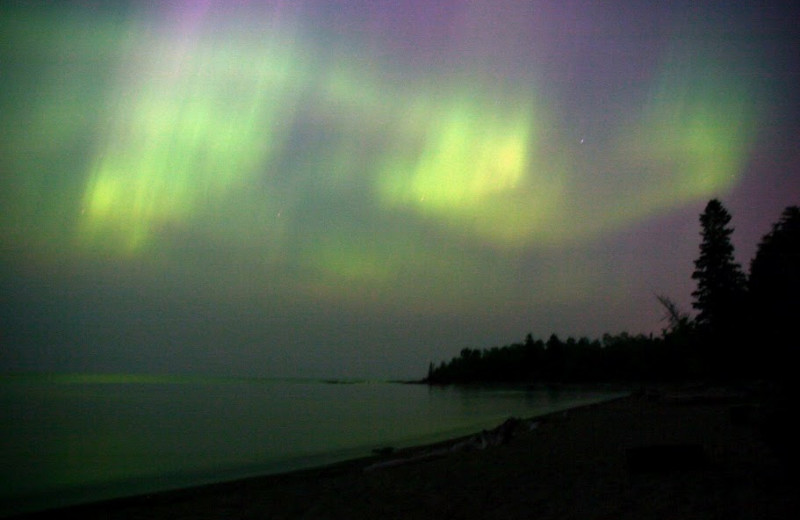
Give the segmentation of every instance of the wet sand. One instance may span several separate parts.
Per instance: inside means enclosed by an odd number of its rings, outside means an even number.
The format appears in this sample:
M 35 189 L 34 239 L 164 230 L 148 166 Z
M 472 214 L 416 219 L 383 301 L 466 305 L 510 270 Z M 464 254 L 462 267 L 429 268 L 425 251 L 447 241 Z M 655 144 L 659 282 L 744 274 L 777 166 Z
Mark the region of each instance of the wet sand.
M 572 518 L 611 519 L 797 519 L 796 477 L 764 441 L 759 419 L 762 408 L 749 396 L 716 390 L 695 388 L 647 393 L 520 422 L 500 446 L 479 437 L 459 439 L 313 469 L 39 513 L 25 518 L 138 519 L 348 518 L 429 519 L 435 518 L 562 519 Z

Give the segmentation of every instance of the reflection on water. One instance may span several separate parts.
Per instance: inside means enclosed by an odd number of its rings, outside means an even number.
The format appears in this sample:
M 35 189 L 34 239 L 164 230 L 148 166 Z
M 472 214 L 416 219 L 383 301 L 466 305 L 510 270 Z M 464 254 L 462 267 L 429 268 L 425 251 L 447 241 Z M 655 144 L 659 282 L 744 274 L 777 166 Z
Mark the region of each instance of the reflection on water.
M 398 447 L 439 440 L 496 426 L 509 416 L 527 417 L 614 397 L 619 394 L 586 390 L 532 390 L 521 388 L 464 388 L 384 383 L 328 384 L 324 382 L 300 380 L 211 378 L 137 375 L 0 376 L 0 428 L 3 433 L 0 502 L 0 514 L 100 499 L 312 466 L 369 454 L 374 447 L 391 445 Z

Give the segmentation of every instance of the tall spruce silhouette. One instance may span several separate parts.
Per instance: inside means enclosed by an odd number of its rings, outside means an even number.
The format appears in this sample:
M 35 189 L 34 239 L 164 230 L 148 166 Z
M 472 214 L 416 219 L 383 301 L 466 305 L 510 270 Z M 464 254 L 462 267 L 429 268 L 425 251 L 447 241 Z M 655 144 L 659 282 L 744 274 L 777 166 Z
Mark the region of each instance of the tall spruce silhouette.
M 727 378 L 737 376 L 746 366 L 746 351 L 737 335 L 743 332 L 744 305 L 746 290 L 746 279 L 739 264 L 734 261 L 734 247 L 731 241 L 733 230 L 729 225 L 731 216 L 718 199 L 711 199 L 700 217 L 702 239 L 699 256 L 695 261 L 695 269 L 691 277 L 697 281 L 697 289 L 691 294 L 694 298 L 693 307 L 699 312 L 695 321 L 704 338 L 705 351 L 699 354 L 703 370 L 709 375 Z
M 798 344 L 796 323 L 800 313 L 800 207 L 790 206 L 785 209 L 779 221 L 773 225 L 772 230 L 764 236 L 758 246 L 757 252 L 750 265 L 749 290 L 752 314 L 758 337 L 754 338 L 758 344 L 763 346 L 765 358 L 764 363 L 768 375 L 775 376 L 795 365 L 791 361 Z
M 761 373 L 772 381 L 772 390 L 769 394 L 763 424 L 763 437 L 788 468 L 796 468 L 800 460 L 800 446 L 797 441 L 800 436 L 800 424 L 797 420 L 797 404 L 800 399 L 800 387 L 797 383 L 796 355 L 799 345 L 797 322 L 800 315 L 800 207 L 790 206 L 784 210 L 780 219 L 763 238 L 750 265 L 749 290 L 755 325 L 751 344 L 758 349 Z

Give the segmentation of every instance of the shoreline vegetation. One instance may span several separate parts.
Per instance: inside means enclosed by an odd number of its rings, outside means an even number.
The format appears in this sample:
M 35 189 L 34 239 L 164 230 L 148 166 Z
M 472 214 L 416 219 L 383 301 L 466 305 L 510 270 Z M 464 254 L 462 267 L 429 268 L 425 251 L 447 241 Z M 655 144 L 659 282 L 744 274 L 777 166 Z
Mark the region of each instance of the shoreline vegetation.
M 511 418 L 492 430 L 433 444 L 395 450 L 379 450 L 371 456 L 311 469 L 63 508 L 14 517 L 28 520 L 70 517 L 113 520 L 135 518 L 161 519 L 290 518 L 640 518 L 792 518 L 798 510 L 795 469 L 771 446 L 768 425 L 769 409 L 760 386 L 737 388 L 699 384 L 646 386 L 624 397 L 531 418 Z

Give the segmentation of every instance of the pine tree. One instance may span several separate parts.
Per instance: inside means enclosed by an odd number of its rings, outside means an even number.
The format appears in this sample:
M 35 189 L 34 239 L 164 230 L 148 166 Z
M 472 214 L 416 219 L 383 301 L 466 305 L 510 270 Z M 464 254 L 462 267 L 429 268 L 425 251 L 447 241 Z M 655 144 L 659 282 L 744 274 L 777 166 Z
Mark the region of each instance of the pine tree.
M 697 281 L 697 290 L 692 293 L 694 299 L 693 306 L 698 312 L 696 323 L 716 336 L 728 334 L 736 324 L 737 319 L 741 317 L 745 285 L 745 277 L 740 266 L 734 259 L 734 248 L 730 239 L 734 228 L 728 226 L 732 217 L 718 199 L 711 199 L 700 217 L 702 241 L 700 245 L 700 256 L 694 261 L 695 269 L 691 277 Z
M 788 321 L 791 316 L 792 321 L 800 315 L 800 264 L 800 206 L 786 207 L 781 218 L 763 238 L 758 247 L 756 255 L 750 264 L 749 287 L 759 305 L 770 307 L 784 314 Z
M 797 334 L 797 321 L 800 316 L 800 207 L 792 206 L 785 209 L 780 219 L 762 239 L 750 267 L 749 292 L 757 342 L 762 347 L 764 358 L 763 363 L 771 376 L 782 374 L 781 378 L 788 379 L 792 377 L 794 364 L 792 361 L 800 343 Z

